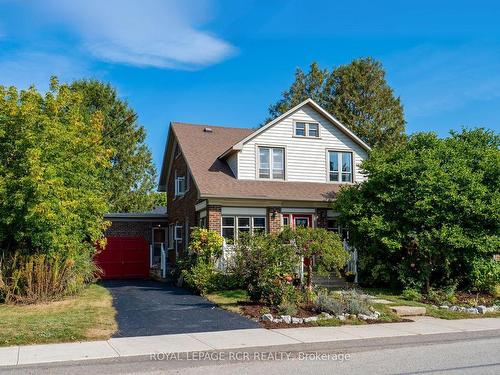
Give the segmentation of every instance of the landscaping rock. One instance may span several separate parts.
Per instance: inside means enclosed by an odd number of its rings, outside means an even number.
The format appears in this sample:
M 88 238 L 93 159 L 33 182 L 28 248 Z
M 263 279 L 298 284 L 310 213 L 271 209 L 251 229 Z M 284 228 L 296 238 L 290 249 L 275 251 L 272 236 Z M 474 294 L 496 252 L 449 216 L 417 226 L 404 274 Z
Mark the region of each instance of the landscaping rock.
M 303 319 L 302 318 L 292 317 L 291 320 L 292 324 L 301 324 L 303 323 Z
M 261 320 L 264 321 L 273 321 L 273 315 L 268 313 L 269 314 L 264 314 L 261 316 Z
M 391 310 L 395 312 L 397 315 L 402 316 L 416 316 L 425 315 L 426 313 L 426 308 L 424 307 L 410 306 L 393 306 L 395 307 L 391 307 Z
M 386 304 L 391 304 L 395 303 L 385 299 L 373 299 L 369 301 L 371 302 L 370 303 L 377 304 L 381 304 L 388 305 Z
M 466 310 L 468 313 L 477 314 L 479 313 L 478 309 L 473 307 L 469 308 Z
M 282 323 L 283 321 L 283 319 L 279 318 L 275 318 L 271 321 L 274 323 Z
M 322 314 L 318 316 L 318 319 L 323 320 L 327 320 L 332 319 L 335 317 L 333 316 L 328 313 L 322 313 Z
M 319 319 L 318 318 L 317 316 L 312 316 L 314 317 L 307 317 L 303 319 L 304 323 L 315 322 Z
M 482 305 L 478 306 L 477 307 L 478 313 L 483 314 L 485 314 L 489 310 L 486 306 Z
M 449 309 L 449 306 L 445 305 L 442 305 L 438 307 L 441 309 Z
M 290 315 L 281 315 L 280 317 L 283 321 L 284 323 L 291 324 L 291 321 L 292 319 Z
M 336 318 L 342 321 L 345 321 L 346 320 L 346 316 L 342 314 L 343 315 L 337 315 Z

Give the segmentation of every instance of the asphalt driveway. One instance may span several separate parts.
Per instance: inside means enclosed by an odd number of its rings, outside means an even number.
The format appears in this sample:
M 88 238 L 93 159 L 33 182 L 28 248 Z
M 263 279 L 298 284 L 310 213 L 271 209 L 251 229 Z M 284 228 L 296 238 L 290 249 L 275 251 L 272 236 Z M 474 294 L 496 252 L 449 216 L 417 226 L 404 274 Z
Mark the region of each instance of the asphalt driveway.
M 117 312 L 118 330 L 114 337 L 141 336 L 215 331 L 254 328 L 260 327 L 257 323 L 237 314 L 219 308 L 212 303 L 199 296 L 194 295 L 185 290 L 152 280 L 107 280 L 102 283 L 111 293 L 113 297 L 113 304 Z

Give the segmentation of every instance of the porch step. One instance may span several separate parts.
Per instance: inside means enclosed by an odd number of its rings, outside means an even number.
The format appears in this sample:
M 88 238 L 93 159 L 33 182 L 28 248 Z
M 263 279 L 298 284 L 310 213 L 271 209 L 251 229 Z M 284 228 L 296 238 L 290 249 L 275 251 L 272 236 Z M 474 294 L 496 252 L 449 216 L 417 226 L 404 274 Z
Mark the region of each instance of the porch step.
M 349 284 L 342 278 L 334 276 L 329 277 L 323 276 L 313 276 L 312 280 L 314 285 L 327 288 L 346 288 Z
M 165 278 L 164 278 L 161 276 L 161 272 L 159 268 L 153 268 L 151 269 L 150 270 L 150 277 L 155 280 L 168 283 L 172 283 L 173 281 L 171 276 L 169 272 L 168 271 Z

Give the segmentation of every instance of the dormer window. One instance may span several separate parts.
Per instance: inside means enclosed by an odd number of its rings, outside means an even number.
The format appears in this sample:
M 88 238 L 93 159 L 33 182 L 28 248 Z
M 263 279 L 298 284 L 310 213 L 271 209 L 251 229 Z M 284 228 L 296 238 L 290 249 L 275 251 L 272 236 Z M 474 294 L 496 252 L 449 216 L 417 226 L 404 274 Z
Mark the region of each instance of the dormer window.
M 294 134 L 298 137 L 302 137 L 319 138 L 319 125 L 318 123 L 296 122 L 295 123 L 295 129 Z
M 185 194 L 186 190 L 186 177 L 184 176 L 177 176 L 175 180 L 175 196 L 182 196 Z
M 259 147 L 259 158 L 258 167 L 259 165 L 258 177 L 261 179 L 270 179 L 285 180 L 285 169 L 284 152 L 284 148 L 272 147 Z

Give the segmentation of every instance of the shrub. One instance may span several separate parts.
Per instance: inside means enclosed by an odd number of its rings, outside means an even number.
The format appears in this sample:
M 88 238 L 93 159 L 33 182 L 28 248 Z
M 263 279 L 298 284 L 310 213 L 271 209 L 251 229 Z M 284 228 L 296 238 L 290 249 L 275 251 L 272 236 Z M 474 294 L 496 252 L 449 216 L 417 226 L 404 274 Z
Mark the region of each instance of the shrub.
M 0 261 L 0 300 L 9 303 L 33 303 L 52 300 L 78 292 L 89 282 L 94 280 L 95 275 L 98 271 L 94 264 L 88 256 L 72 257 L 65 257 L 58 255 L 49 256 L 45 254 L 22 255 L 18 252 L 10 256 L 4 255 Z
M 280 304 L 278 305 L 277 309 L 279 314 L 282 315 L 288 315 L 292 316 L 297 314 L 298 310 L 296 304 L 293 303 L 285 300 Z
M 495 289 L 498 284 L 500 280 L 500 262 L 496 261 L 492 259 L 477 259 L 472 262 L 472 268 L 471 275 L 472 285 L 476 290 L 489 292 L 494 293 Z
M 358 314 L 370 314 L 370 306 L 366 297 L 362 297 L 360 294 L 355 291 L 350 291 L 343 294 L 342 298 L 345 302 L 345 309 L 348 313 L 357 315 Z
M 420 301 L 422 298 L 422 294 L 417 290 L 412 288 L 408 288 L 403 290 L 402 295 L 403 298 L 410 301 Z
M 344 307 L 341 300 L 335 298 L 330 295 L 327 290 L 320 290 L 317 295 L 315 302 L 315 308 L 317 312 L 323 312 L 328 313 L 334 315 L 338 315 L 344 313 Z
M 247 289 L 250 298 L 254 301 L 261 301 L 273 306 L 278 306 L 282 301 L 284 296 L 290 289 L 285 276 L 295 273 L 299 258 L 292 247 L 283 243 L 277 236 L 272 235 L 242 235 L 235 245 L 235 259 L 233 271 L 236 277 L 242 280 Z

